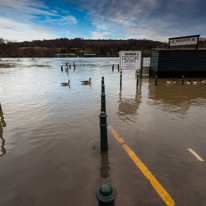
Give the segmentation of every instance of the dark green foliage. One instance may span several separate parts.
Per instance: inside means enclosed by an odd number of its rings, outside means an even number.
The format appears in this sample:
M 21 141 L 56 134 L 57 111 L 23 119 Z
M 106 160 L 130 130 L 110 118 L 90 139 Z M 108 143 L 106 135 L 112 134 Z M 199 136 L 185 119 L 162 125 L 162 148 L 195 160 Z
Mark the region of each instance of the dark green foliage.
M 6 42 L 2 39 L 0 39 L 0 57 L 26 57 L 24 56 L 33 57 L 54 57 L 58 55 L 68 55 L 74 52 L 76 56 L 84 56 L 84 54 L 96 54 L 96 56 L 110 56 L 117 57 L 119 56 L 118 52 L 122 50 L 139 50 L 144 49 L 144 56 L 150 56 L 150 52 L 151 48 L 166 48 L 168 44 L 164 42 L 155 41 L 144 39 L 140 40 L 140 39 L 116 40 L 106 39 L 100 40 L 93 40 L 89 39 L 85 40 L 81 38 L 70 39 L 64 38 L 49 40 L 39 40 L 19 42 Z

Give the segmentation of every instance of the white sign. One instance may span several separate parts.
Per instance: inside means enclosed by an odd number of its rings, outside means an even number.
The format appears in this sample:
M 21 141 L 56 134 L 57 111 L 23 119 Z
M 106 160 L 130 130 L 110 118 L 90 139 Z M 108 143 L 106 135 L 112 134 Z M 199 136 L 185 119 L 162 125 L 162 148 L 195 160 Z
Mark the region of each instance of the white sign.
M 119 61 L 120 69 L 123 70 L 135 70 L 139 69 L 140 71 L 141 67 L 141 53 L 143 52 L 139 51 L 120 51 L 119 54 Z
M 186 38 L 180 38 L 174 39 L 170 39 L 169 44 L 170 42 L 170 46 L 177 46 L 186 45 L 190 45 L 197 44 L 198 43 L 198 39 L 200 38 L 196 37 L 188 37 Z

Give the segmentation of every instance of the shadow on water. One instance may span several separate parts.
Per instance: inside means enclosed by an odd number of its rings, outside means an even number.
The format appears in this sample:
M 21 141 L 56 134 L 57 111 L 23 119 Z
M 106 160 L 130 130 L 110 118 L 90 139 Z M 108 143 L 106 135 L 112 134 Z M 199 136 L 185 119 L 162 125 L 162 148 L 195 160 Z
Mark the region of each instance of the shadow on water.
M 141 95 L 141 85 L 139 85 L 136 90 L 136 93 L 134 98 L 123 98 L 122 95 L 122 91 L 120 87 L 119 100 L 119 105 L 117 114 L 123 118 L 126 118 L 128 120 L 133 121 L 131 117 L 131 115 L 136 115 L 140 105 L 142 96 Z M 129 120 L 127 115 L 130 115 Z
M 108 154 L 108 150 L 106 151 L 101 151 L 101 178 L 105 179 L 109 177 L 109 172 L 108 174 L 109 167 Z
M 6 149 L 4 148 L 5 144 L 5 139 L 3 137 L 3 127 L 6 127 L 6 122 L 4 120 L 3 112 L 1 108 L 1 104 L 0 106 L 0 119 L 1 117 L 0 124 L 0 139 L 2 140 L 1 147 L 1 152 L 0 157 L 4 155 L 5 153 L 6 155 Z

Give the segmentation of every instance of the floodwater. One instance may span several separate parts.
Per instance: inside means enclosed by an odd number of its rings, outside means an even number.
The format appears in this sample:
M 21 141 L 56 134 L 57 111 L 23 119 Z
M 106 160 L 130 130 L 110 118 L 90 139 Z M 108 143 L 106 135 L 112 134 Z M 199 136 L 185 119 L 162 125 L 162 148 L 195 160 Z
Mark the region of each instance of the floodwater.
M 2 108 L 0 115 L 1 120 L 0 131 L 0 205 L 6 206 L 11 205 L 49 206 L 58 205 L 97 205 L 95 194 L 96 190 L 101 184 L 103 178 L 109 178 L 108 182 L 112 184 L 117 190 L 116 205 L 126 205 L 150 205 L 161 205 L 165 204 L 110 132 L 108 132 L 109 151 L 105 154 L 108 163 L 105 176 L 101 170 L 100 140 L 99 116 L 101 105 L 101 79 L 104 75 L 105 83 L 107 121 L 124 140 L 160 182 L 178 205 L 206 205 L 205 193 L 206 189 L 205 163 L 200 162 L 187 149 L 192 148 L 202 159 L 206 160 L 205 148 L 206 144 L 206 84 L 180 86 L 180 79 L 176 79 L 177 83 L 166 85 L 166 79 L 158 79 L 158 86 L 154 85 L 155 81 L 153 77 L 144 76 L 140 79 L 138 88 L 136 88 L 135 71 L 123 71 L 123 83 L 122 91 L 120 91 L 120 74 L 117 69 L 118 58 L 53 58 L 43 58 L 41 59 L 0 59 L 0 100 Z M 70 65 L 76 64 L 76 69 L 72 68 L 66 72 L 61 70 L 61 65 L 65 65 L 67 61 Z M 88 80 L 92 78 L 92 85 L 81 85 L 81 80 Z M 61 82 L 67 82 L 70 80 L 70 87 L 60 85 Z M 115 68 L 112 72 L 112 64 L 115 64 Z M 135 187 L 141 184 L 141 188 Z

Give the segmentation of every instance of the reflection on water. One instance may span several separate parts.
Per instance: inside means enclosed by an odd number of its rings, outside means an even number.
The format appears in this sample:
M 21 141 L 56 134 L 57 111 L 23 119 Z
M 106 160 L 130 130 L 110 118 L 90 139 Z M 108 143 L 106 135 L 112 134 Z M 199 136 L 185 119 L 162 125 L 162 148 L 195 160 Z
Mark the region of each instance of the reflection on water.
M 106 151 L 101 151 L 101 176 L 104 180 L 105 179 L 109 177 L 109 171 L 108 173 L 109 167 L 108 154 L 108 150 Z
M 167 85 L 165 84 L 166 80 L 162 79 L 158 81 L 159 85 L 155 86 L 151 83 L 149 85 L 149 94 L 148 98 L 154 101 L 151 103 L 157 105 L 162 105 L 162 109 L 172 113 L 177 113 L 186 114 L 188 110 L 191 105 L 198 105 L 196 106 L 204 105 L 206 102 L 205 100 L 206 96 L 205 87 L 206 85 L 181 85 L 177 84 Z M 181 79 L 176 79 L 177 82 L 180 82 Z
M 133 121 L 133 118 L 130 117 L 133 115 L 137 115 L 137 111 L 141 102 L 141 85 L 139 85 L 136 89 L 136 95 L 135 93 L 134 98 L 126 98 L 122 97 L 122 90 L 120 87 L 119 99 L 119 103 L 118 110 L 117 114 L 125 120 L 128 120 Z
M 6 152 L 6 150 L 4 146 L 5 146 L 5 139 L 3 137 L 3 127 L 6 127 L 6 122 L 4 120 L 3 112 L 1 107 L 1 103 L 0 106 L 0 119 L 1 117 L 0 124 L 0 139 L 2 140 L 1 145 L 1 152 L 0 156 L 3 156 Z

